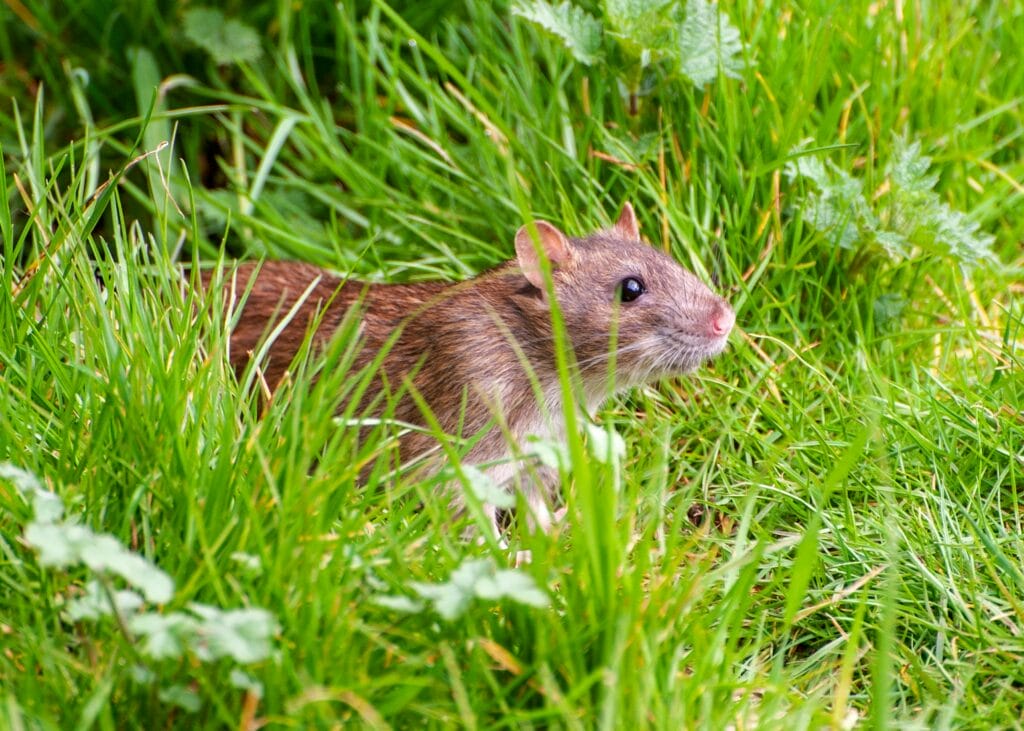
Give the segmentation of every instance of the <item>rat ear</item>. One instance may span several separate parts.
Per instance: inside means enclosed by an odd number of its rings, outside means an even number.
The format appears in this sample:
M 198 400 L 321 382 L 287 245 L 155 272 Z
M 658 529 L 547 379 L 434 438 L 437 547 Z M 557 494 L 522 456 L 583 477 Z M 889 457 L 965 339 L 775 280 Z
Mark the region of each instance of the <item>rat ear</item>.
M 564 234 L 551 224 L 543 221 L 538 221 L 531 225 L 524 225 L 517 232 L 515 238 L 515 247 L 519 266 L 527 280 L 535 287 L 544 290 L 544 282 L 537 247 L 535 246 L 532 228 L 536 227 L 536 237 L 553 270 L 565 265 L 572 259 L 569 243 Z
M 636 241 L 640 241 L 640 236 L 637 222 L 634 210 L 628 200 L 624 205 L 620 214 L 619 218 L 613 228 L 615 232 L 627 240 Z

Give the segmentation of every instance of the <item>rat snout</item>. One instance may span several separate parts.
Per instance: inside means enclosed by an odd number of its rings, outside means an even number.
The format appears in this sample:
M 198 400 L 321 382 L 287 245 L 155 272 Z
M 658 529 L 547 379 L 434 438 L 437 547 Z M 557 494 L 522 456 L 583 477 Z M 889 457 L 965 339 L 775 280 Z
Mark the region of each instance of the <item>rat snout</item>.
M 717 338 L 723 338 L 729 334 L 735 322 L 735 315 L 731 307 L 723 300 L 719 300 L 711 312 L 708 322 L 708 333 L 710 337 Z

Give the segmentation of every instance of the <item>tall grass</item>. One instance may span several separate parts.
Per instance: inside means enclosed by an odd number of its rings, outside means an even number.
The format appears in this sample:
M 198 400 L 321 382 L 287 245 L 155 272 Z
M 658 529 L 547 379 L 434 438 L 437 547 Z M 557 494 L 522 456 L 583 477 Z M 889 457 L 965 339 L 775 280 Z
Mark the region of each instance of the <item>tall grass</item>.
M 1024 18 L 1013 3 L 793 3 L 758 0 L 725 7 L 748 49 L 742 79 L 655 84 L 632 115 L 613 66 L 590 69 L 503 4 L 229 3 L 224 11 L 259 33 L 261 56 L 220 65 L 183 30 L 190 4 L 12 3 L 0 9 L 2 183 L 3 290 L 0 294 L 0 460 L 32 473 L 63 500 L 67 519 L 111 535 L 174 579 L 174 599 L 149 610 L 166 617 L 194 605 L 267 609 L 278 624 L 271 655 L 250 663 L 186 649 L 158 660 L 114 618 L 74 621 L 67 614 L 95 571 L 46 566 L 26 538 L 31 495 L 0 478 L 0 725 L 13 727 L 258 726 L 676 728 L 1019 727 L 1024 566 L 1020 489 L 1024 480 L 1022 113 Z M 304 358 L 269 404 L 237 382 L 224 357 L 231 313 L 190 288 L 182 266 L 236 256 L 302 258 L 369 280 L 463 279 L 511 257 L 514 230 L 540 216 L 575 234 L 609 223 L 625 199 L 635 203 L 646 236 L 718 286 L 737 308 L 739 332 L 711 368 L 610 401 L 596 421 L 625 440 L 624 458 L 601 461 L 600 439 L 570 433 L 566 520 L 547 536 L 513 523 L 505 547 L 464 538 L 473 515 L 455 518 L 439 494 L 442 479 L 390 473 L 390 429 L 365 442 L 334 416 L 350 382 L 343 337 L 324 358 Z M 896 258 L 863 241 L 846 249 L 808 213 L 815 186 L 785 173 L 797 153 L 828 161 L 860 182 L 866 204 L 896 226 L 887 167 L 903 139 L 923 143 L 940 200 L 994 236 L 992 261 L 972 268 L 920 245 Z M 450 622 L 414 588 L 442 584 L 475 560 L 504 572 L 524 547 L 533 555 L 516 580 L 541 588 L 548 606 L 476 597 Z M 361 465 L 379 460 L 368 485 L 357 480 Z

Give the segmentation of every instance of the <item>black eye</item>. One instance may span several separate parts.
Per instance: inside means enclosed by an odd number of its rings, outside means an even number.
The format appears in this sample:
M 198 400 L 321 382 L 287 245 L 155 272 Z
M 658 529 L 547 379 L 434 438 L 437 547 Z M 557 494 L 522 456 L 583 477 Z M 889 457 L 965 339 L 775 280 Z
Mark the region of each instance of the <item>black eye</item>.
M 645 293 L 646 289 L 642 280 L 634 277 L 629 277 L 622 280 L 619 284 L 619 290 L 620 300 L 625 303 L 632 302 Z

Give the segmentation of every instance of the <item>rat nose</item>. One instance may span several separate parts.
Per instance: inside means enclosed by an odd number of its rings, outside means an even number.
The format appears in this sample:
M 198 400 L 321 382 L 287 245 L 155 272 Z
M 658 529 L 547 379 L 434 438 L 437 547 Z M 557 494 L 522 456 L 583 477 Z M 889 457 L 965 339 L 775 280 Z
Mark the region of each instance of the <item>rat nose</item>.
M 728 334 L 731 330 L 735 322 L 735 315 L 731 308 L 723 301 L 717 307 L 710 318 L 709 327 L 710 334 L 714 337 L 722 337 Z

